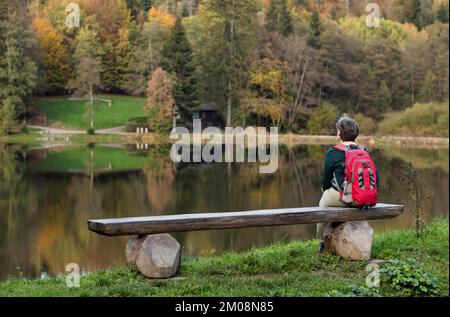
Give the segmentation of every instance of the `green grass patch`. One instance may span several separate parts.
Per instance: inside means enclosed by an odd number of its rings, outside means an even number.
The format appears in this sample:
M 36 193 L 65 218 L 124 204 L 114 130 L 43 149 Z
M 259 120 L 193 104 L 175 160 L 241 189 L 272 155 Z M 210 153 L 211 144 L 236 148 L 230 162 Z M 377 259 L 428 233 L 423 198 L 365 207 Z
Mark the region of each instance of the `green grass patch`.
M 393 285 L 383 275 L 380 289 L 366 289 L 365 282 L 367 274 L 366 269 L 367 261 L 348 261 L 329 254 L 322 255 L 318 254 L 318 245 L 316 241 L 298 241 L 288 243 L 280 242 L 268 247 L 241 253 L 230 252 L 220 256 L 193 258 L 183 258 L 179 276 L 173 279 L 163 280 L 149 280 L 127 268 L 110 269 L 92 273 L 82 277 L 80 288 L 70 289 L 65 286 L 65 280 L 63 276 L 39 280 L 15 279 L 0 283 L 0 296 L 189 296 L 368 296 L 403 296 L 408 293 Z M 448 296 L 449 247 L 448 243 L 449 225 L 448 220 L 434 220 L 428 225 L 422 237 L 417 237 L 413 230 L 394 231 L 376 235 L 373 244 L 373 254 L 374 258 L 393 259 L 402 259 L 415 258 L 421 265 L 421 271 L 414 276 L 429 275 L 436 279 L 435 295 Z M 381 266 L 386 266 L 390 271 L 398 269 L 390 263 Z M 410 285 L 415 285 L 416 280 L 412 280 Z
M 110 108 L 106 102 L 98 101 L 95 102 L 94 120 L 96 129 L 103 129 L 126 125 L 130 118 L 139 117 L 144 115 L 143 107 L 145 103 L 145 98 L 111 95 L 101 95 L 100 98 L 112 100 L 113 102 Z M 87 101 L 70 101 L 65 97 L 54 97 L 52 98 L 40 98 L 38 101 L 38 108 L 47 115 L 47 124 L 59 126 L 64 128 L 81 129 L 86 129 L 90 126 L 86 117 Z
M 93 150 L 93 159 L 91 162 L 91 151 L 88 146 L 80 147 L 77 146 L 65 148 L 60 152 L 54 152 L 50 154 L 36 166 L 36 171 L 53 172 L 64 172 L 78 170 L 86 170 L 93 167 L 96 169 L 106 169 L 110 168 L 114 171 L 121 170 L 136 170 L 143 169 L 148 159 L 144 156 L 133 155 L 122 149 L 99 146 L 95 146 Z

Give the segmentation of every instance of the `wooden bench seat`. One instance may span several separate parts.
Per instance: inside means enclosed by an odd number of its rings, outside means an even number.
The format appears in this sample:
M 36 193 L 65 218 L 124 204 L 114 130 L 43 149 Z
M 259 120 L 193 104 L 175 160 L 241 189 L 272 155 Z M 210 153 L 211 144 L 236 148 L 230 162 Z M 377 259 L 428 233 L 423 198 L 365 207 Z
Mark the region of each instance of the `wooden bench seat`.
M 329 251 L 351 260 L 361 260 L 370 258 L 373 231 L 366 220 L 387 219 L 399 216 L 405 210 L 403 205 L 380 204 L 367 210 L 353 208 L 321 207 L 292 208 L 235 212 L 182 214 L 176 215 L 124 218 L 93 220 L 88 221 L 88 229 L 103 236 L 134 236 L 129 241 L 126 247 L 127 264 L 138 270 L 145 276 L 151 278 L 166 278 L 174 276 L 179 268 L 181 253 L 181 245 L 168 233 L 192 231 L 287 225 L 322 223 L 329 223 L 324 231 L 323 239 L 325 248 Z M 340 223 L 339 227 L 334 225 Z
M 379 219 L 387 219 L 397 217 L 403 212 L 404 206 L 385 204 L 379 204 L 376 206 L 367 210 L 363 210 L 354 208 L 316 207 L 281 209 L 247 211 L 241 212 L 208 213 L 188 214 L 126 218 L 107 219 L 99 220 L 89 220 L 88 225 L 90 230 L 99 234 L 107 236 L 119 236 L 142 235 L 205 230 L 226 229 L 253 227 L 303 224 L 337 222 L 357 221 Z

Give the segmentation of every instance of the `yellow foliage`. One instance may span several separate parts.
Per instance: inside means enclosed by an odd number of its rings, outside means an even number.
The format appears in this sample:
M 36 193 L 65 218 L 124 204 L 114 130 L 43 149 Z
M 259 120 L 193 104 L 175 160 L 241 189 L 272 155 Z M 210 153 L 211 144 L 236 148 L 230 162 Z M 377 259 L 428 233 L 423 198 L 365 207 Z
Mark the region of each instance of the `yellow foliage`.
M 172 28 L 175 24 L 176 20 L 174 16 L 170 13 L 166 11 L 164 11 L 158 8 L 152 7 L 149 11 L 148 15 L 149 21 L 154 20 L 161 24 L 165 27 L 168 28 Z
M 46 71 L 45 74 L 45 80 L 48 87 L 55 90 L 64 89 L 67 81 L 67 72 L 69 71 L 68 58 L 68 49 L 64 44 L 62 35 L 52 26 L 48 20 L 44 19 L 35 19 L 33 22 L 33 26 L 36 33 L 36 36 L 43 53 L 43 65 Z

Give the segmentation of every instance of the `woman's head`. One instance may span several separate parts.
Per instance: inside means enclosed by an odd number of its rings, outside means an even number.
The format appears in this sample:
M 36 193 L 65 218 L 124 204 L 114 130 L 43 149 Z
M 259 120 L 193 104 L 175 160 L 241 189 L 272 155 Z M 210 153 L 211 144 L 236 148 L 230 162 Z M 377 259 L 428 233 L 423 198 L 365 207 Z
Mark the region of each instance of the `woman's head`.
M 352 119 L 345 114 L 339 119 L 339 120 L 336 125 L 338 138 L 343 142 L 354 142 L 357 138 L 359 136 L 360 130 L 359 132 L 359 127 L 356 121 Z

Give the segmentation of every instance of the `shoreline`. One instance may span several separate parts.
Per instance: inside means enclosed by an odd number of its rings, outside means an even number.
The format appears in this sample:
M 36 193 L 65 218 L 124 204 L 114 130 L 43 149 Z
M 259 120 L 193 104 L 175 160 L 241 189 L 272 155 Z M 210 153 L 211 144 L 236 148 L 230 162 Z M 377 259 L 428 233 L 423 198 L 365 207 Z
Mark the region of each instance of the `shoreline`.
M 166 296 L 170 297 L 187 296 L 218 296 L 222 297 L 239 296 L 245 297 L 264 296 L 386 296 L 390 297 L 403 296 L 449 296 L 448 244 L 449 220 L 440 218 L 432 221 L 424 227 L 424 234 L 419 238 L 413 229 L 394 230 L 374 235 L 372 254 L 373 261 L 350 261 L 328 254 L 319 254 L 317 241 L 311 240 L 307 241 L 279 242 L 263 248 L 240 253 L 230 252 L 220 256 L 187 258 L 183 258 L 180 271 L 176 277 L 164 280 L 149 280 L 128 268 L 120 267 L 91 272 L 81 276 L 81 288 L 66 288 L 64 276 L 35 279 L 16 278 L 0 282 L 0 296 L 91 296 Z M 424 274 L 437 282 L 415 287 L 415 281 L 409 285 L 398 288 L 383 275 L 380 289 L 369 289 L 365 286 L 366 268 L 369 263 L 381 263 L 380 269 L 393 265 L 389 260 L 408 262 L 408 258 L 414 258 L 418 265 L 412 268 L 417 277 Z M 419 290 L 420 286 L 429 288 L 424 294 Z
M 21 134 L 4 136 L 0 136 L 0 143 L 21 144 L 25 144 L 29 143 L 47 145 L 57 143 L 63 145 L 71 145 L 79 143 L 104 143 L 137 144 L 148 144 L 148 145 L 165 143 L 172 144 L 177 140 L 171 140 L 169 135 L 163 136 L 151 133 L 145 134 L 128 133 L 120 134 L 98 134 L 94 135 L 80 134 L 61 134 L 41 135 L 33 133 L 34 134 Z M 391 145 L 403 147 L 434 148 L 449 148 L 449 137 L 426 137 L 404 136 L 387 136 L 375 135 L 373 136 L 360 136 L 357 141 L 367 146 L 386 145 Z M 336 143 L 336 136 L 314 135 L 286 134 L 280 134 L 278 140 L 279 144 L 289 146 L 287 147 L 302 145 L 330 145 Z M 208 141 L 202 140 L 203 145 Z M 194 135 L 190 135 L 191 141 Z

